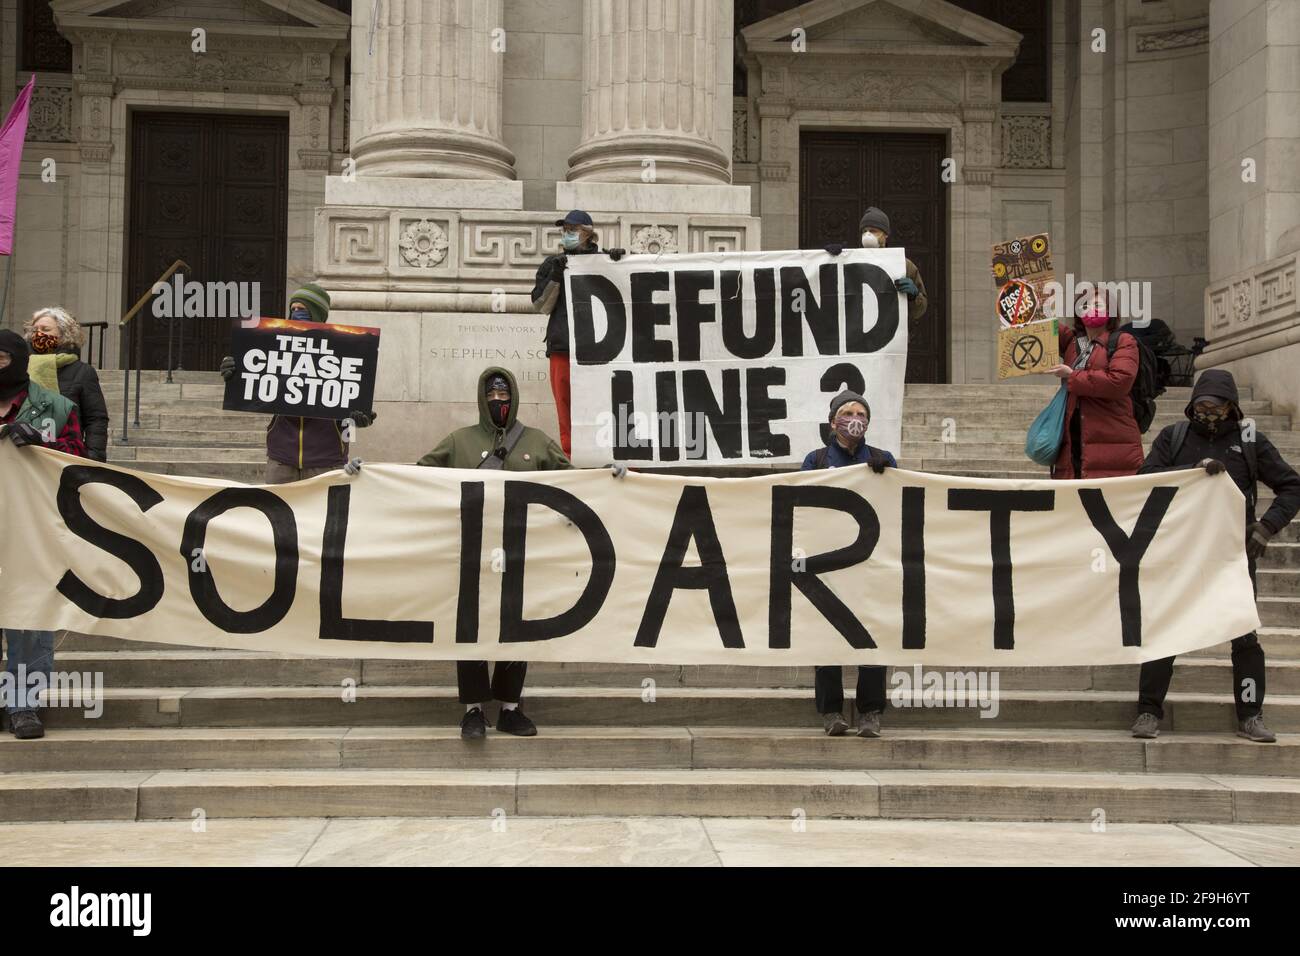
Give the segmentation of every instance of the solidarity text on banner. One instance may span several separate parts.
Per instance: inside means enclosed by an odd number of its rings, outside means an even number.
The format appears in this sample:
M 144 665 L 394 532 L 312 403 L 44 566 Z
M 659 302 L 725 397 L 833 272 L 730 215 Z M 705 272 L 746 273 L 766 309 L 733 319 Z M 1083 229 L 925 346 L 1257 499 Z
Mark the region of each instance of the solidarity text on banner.
M 895 248 L 846 250 L 836 258 L 823 251 L 729 252 L 626 256 L 616 262 L 599 255 L 569 257 L 565 276 L 570 328 L 573 462 L 583 467 L 616 460 L 649 465 L 795 463 L 828 440 L 827 407 L 831 397 L 846 388 L 864 395 L 872 410 L 868 442 L 898 455 L 901 451 L 901 414 L 908 336 L 906 300 L 893 283 L 905 275 L 904 251 Z
M 261 487 L 133 472 L 44 449 L 0 443 L 5 533 L 0 536 L 0 627 L 62 629 L 158 642 L 350 658 L 495 659 L 611 663 L 794 665 L 870 663 L 990 666 L 1109 664 L 1168 657 L 1244 634 L 1259 626 L 1241 530 L 1242 496 L 1227 475 L 1194 470 L 1094 481 L 968 479 L 859 466 L 734 480 L 633 473 L 619 480 L 603 469 L 518 474 L 370 464 L 355 479 L 336 471 L 299 483 Z

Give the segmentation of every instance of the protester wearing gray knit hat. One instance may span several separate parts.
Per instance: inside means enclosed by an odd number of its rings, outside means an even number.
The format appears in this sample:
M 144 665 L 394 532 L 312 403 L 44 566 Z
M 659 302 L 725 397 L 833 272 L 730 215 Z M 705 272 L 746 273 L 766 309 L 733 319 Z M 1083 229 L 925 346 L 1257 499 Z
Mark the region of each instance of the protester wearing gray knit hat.
M 906 272 L 904 277 L 895 280 L 895 289 L 908 296 L 908 322 L 915 322 L 924 315 L 928 307 L 928 300 L 923 281 L 916 266 L 910 259 L 905 259 Z M 887 245 L 890 232 L 890 221 L 888 215 L 878 207 L 869 206 L 860 219 L 860 244 L 866 248 L 882 248 Z M 824 247 L 825 251 L 834 257 L 842 254 L 844 244 L 832 243 Z

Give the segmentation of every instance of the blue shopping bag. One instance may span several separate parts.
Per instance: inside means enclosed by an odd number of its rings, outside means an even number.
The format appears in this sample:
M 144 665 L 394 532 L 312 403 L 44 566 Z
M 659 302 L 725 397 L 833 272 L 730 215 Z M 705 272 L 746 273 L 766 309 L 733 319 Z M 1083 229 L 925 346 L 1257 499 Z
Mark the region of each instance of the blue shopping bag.
M 1025 454 L 1034 462 L 1043 466 L 1052 466 L 1056 462 L 1063 438 L 1067 400 L 1067 387 L 1063 381 L 1057 393 L 1029 427 L 1025 444 Z

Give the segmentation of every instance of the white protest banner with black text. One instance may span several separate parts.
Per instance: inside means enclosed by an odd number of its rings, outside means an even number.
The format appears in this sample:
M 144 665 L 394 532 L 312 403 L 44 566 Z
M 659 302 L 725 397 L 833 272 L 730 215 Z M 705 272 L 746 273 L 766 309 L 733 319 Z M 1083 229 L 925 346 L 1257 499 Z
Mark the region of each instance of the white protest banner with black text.
M 371 412 L 377 369 L 380 330 L 376 328 L 280 319 L 263 319 L 252 327 L 240 323 L 233 328 L 231 349 L 237 368 L 226 384 L 223 405 L 226 410 L 333 419 L 345 418 L 352 411 Z
M 572 458 L 580 466 L 597 466 L 615 460 L 647 465 L 797 463 L 826 441 L 829 399 L 846 388 L 864 395 L 872 410 L 868 442 L 898 455 L 901 449 L 901 411 L 907 354 L 907 300 L 893 285 L 906 271 L 902 249 L 850 249 L 835 258 L 822 250 L 625 256 L 616 263 L 604 255 L 569 255 L 565 278 L 570 327 Z
M 1179 654 L 1250 632 L 1259 625 L 1244 549 L 1241 494 L 1227 475 L 1194 470 L 1094 481 L 966 479 L 860 466 L 729 480 L 635 473 L 618 480 L 604 469 L 520 474 L 369 464 L 353 479 L 337 471 L 303 482 L 262 487 L 141 473 L 3 441 L 0 450 L 6 533 L 0 536 L 0 624 L 17 629 L 63 629 L 171 644 L 273 651 L 316 656 L 688 664 L 802 665 L 867 663 L 999 666 L 1129 663 Z

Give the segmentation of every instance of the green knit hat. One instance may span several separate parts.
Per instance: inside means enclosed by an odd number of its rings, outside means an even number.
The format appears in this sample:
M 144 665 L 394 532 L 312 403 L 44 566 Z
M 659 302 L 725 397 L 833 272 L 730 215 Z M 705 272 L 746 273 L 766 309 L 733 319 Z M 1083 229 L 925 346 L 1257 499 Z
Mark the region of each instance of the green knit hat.
M 328 320 L 331 304 L 330 294 L 317 284 L 307 283 L 290 295 L 289 302 L 298 301 L 303 303 L 316 321 L 324 323 Z

